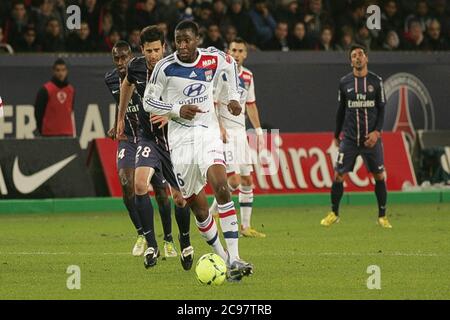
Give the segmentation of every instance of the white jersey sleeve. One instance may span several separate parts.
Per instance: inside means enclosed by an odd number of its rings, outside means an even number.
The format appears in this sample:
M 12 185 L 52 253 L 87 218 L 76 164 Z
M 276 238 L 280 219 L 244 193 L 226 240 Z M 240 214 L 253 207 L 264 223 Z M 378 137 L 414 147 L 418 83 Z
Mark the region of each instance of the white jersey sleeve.
M 164 72 L 164 68 L 166 64 L 165 58 L 157 63 L 152 73 L 150 80 L 147 84 L 144 94 L 143 105 L 144 110 L 153 114 L 166 116 L 173 117 L 180 117 L 180 110 L 182 105 L 178 103 L 173 104 L 171 103 L 161 101 L 160 98 L 166 88 L 167 84 L 167 78 Z
M 255 90 L 254 83 L 254 77 L 252 76 L 249 88 L 248 89 L 246 100 L 246 104 L 251 104 L 256 102 Z
M 227 81 L 226 83 L 228 87 L 228 94 L 229 100 L 235 100 L 239 102 L 240 98 L 239 83 L 237 65 L 234 59 L 230 56 L 221 51 L 217 50 L 218 62 L 218 68 L 217 73 L 220 78 L 223 72 L 226 76 Z

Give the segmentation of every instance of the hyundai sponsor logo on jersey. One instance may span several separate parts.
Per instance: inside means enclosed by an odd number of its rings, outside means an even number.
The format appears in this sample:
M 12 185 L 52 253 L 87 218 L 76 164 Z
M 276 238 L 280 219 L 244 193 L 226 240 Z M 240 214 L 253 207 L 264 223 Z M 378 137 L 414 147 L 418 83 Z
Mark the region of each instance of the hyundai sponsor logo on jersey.
M 184 88 L 183 92 L 185 96 L 190 97 L 196 97 L 204 93 L 206 90 L 207 89 L 205 85 L 201 83 L 193 83 Z

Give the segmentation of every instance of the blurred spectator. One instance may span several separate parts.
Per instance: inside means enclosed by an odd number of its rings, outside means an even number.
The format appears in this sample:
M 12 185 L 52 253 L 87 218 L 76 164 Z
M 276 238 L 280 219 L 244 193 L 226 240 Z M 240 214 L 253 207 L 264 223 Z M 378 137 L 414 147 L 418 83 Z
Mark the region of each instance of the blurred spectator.
M 428 49 L 432 51 L 437 51 L 448 50 L 448 44 L 445 38 L 441 36 L 441 26 L 438 20 L 437 19 L 433 19 L 428 23 L 427 30 L 427 41 Z
M 174 52 L 174 47 L 169 37 L 169 31 L 168 26 L 166 22 L 159 22 L 158 25 L 161 31 L 162 30 L 164 34 L 165 44 L 165 54 L 166 56 Z
M 3 28 L 1 26 L 0 28 L 0 54 L 3 53 L 13 54 L 14 52 L 13 48 L 7 43 L 3 42 L 4 36 L 3 32 Z
M 295 26 L 296 22 L 303 21 L 303 16 L 301 12 L 300 7 L 297 1 L 298 0 L 283 0 L 279 9 L 277 10 L 276 15 L 276 20 L 279 21 L 284 21 L 288 22 L 289 30 L 295 29 L 294 28 L 294 24 Z
M 37 34 L 34 28 L 33 27 L 29 27 L 25 32 L 24 36 L 20 40 L 17 46 L 17 50 L 15 51 L 22 52 L 26 52 L 28 53 L 37 52 L 41 50 L 37 40 Z
M 366 15 L 365 9 L 366 9 L 363 1 L 356 0 L 352 2 L 346 14 L 341 17 L 338 24 L 341 31 L 343 27 L 350 28 L 354 33 L 359 26 L 365 22 L 365 13 Z M 339 34 L 342 40 L 343 33 Z
M 317 43 L 315 47 L 316 50 L 325 51 L 332 51 L 336 50 L 336 48 L 334 44 L 334 40 L 333 38 L 334 34 L 333 29 L 329 26 L 324 26 L 321 32 L 319 41 Z
M 342 28 L 341 35 L 339 42 L 336 46 L 336 49 L 340 51 L 348 51 L 351 47 L 351 46 L 355 44 L 354 37 L 354 33 L 352 28 L 348 26 L 346 26 Z
M 441 35 L 449 41 L 450 39 L 450 6 L 448 6 L 448 4 L 447 0 L 434 0 L 433 11 L 433 16 L 439 21 L 441 28 Z
M 213 0 L 212 15 L 212 21 L 219 26 L 219 28 L 223 29 L 224 27 L 230 23 L 228 18 L 226 14 L 227 10 L 227 7 L 225 3 L 225 0 Z
M 46 32 L 44 37 L 42 41 L 42 50 L 45 52 L 58 52 L 65 51 L 65 46 L 64 41 L 62 37 L 61 27 L 57 18 L 50 18 L 47 23 L 46 28 Z
M 120 40 L 121 40 L 121 37 L 119 31 L 114 28 L 112 28 L 109 34 L 103 41 L 101 44 L 100 49 L 102 51 L 110 52 L 115 44 Z
M 251 19 L 255 28 L 257 45 L 266 45 L 271 40 L 273 45 L 277 40 L 274 37 L 274 32 L 277 26 L 277 24 L 270 11 L 267 4 L 267 0 L 254 0 L 254 7 L 249 13 Z M 286 25 L 287 28 L 287 22 Z
M 394 30 L 392 30 L 388 32 L 384 39 L 384 41 L 382 45 L 382 49 L 386 51 L 394 51 L 399 49 L 400 45 L 400 40 L 398 35 L 396 31 Z
M 5 26 L 3 30 L 4 36 L 4 41 L 10 43 L 14 47 L 16 47 L 19 41 L 23 36 L 25 32 L 26 28 L 31 21 L 27 13 L 24 1 L 22 0 L 18 0 L 13 2 L 12 8 L 10 16 L 6 21 Z
M 84 0 L 81 9 L 81 16 L 84 20 L 88 22 L 91 36 L 96 42 L 99 37 L 101 16 L 102 14 L 101 5 L 95 0 Z
M 421 22 L 418 20 L 411 20 L 410 23 L 409 27 L 409 31 L 406 35 L 405 37 L 405 41 L 403 47 L 404 50 L 409 50 L 413 51 L 422 50 L 426 50 L 428 45 L 423 32 Z
M 220 50 L 224 51 L 226 47 L 225 41 L 222 38 L 219 27 L 217 24 L 210 24 L 207 30 L 207 33 L 203 41 L 203 45 L 202 46 L 203 48 L 214 47 Z
M 197 9 L 197 4 L 192 0 L 177 0 L 175 3 L 175 8 L 176 6 L 179 16 L 179 20 L 194 20 L 194 10 Z
M 115 0 L 112 5 L 112 9 L 111 10 L 113 18 L 113 23 L 115 28 L 120 32 L 122 37 L 127 37 L 127 32 L 131 29 L 127 22 L 128 21 L 133 21 L 130 7 L 129 0 Z
M 80 29 L 74 32 L 68 36 L 67 43 L 67 50 L 71 52 L 91 52 L 96 50 L 95 45 L 90 36 L 90 31 L 89 26 L 87 22 L 82 22 L 80 25 Z
M 431 17 L 429 13 L 429 8 L 428 4 L 426 0 L 417 0 L 415 8 L 415 12 L 407 17 L 406 18 L 404 23 L 404 27 L 406 32 L 408 31 L 410 22 L 413 20 L 415 20 L 419 22 L 423 32 L 427 31 L 426 30 L 426 27 L 429 22 L 431 19 Z
M 35 27 L 38 34 L 44 34 L 48 21 L 52 18 L 56 18 L 61 26 L 63 22 L 62 18 L 59 14 L 59 12 L 55 10 L 55 0 L 40 0 L 39 9 L 35 12 L 35 16 L 33 20 L 35 21 Z
M 288 39 L 289 47 L 292 50 L 308 50 L 312 48 L 310 39 L 308 37 L 306 33 L 306 30 L 304 22 L 300 21 L 294 25 L 294 26 L 290 35 Z
M 310 0 L 309 2 L 308 9 L 304 18 L 304 21 L 306 25 L 306 29 L 307 29 L 310 36 L 316 39 L 318 38 L 323 25 L 331 25 L 334 23 L 328 13 L 324 11 L 322 0 Z
M 196 21 L 199 26 L 202 33 L 206 33 L 207 30 L 209 26 L 213 23 L 212 14 L 212 5 L 208 2 L 202 2 L 200 6 L 199 12 L 197 16 L 196 17 Z
M 281 51 L 289 51 L 289 46 L 287 38 L 288 34 L 288 23 L 286 22 L 278 22 L 276 26 L 275 32 L 273 38 L 264 44 L 263 43 L 262 49 L 264 50 Z
M 243 0 L 231 0 L 231 4 L 230 9 L 227 14 L 229 18 L 231 23 L 236 29 L 238 35 L 242 38 L 248 43 L 255 44 L 256 42 L 256 35 L 255 28 L 248 12 L 243 6 Z
M 393 30 L 398 33 L 402 32 L 403 28 L 403 20 L 399 11 L 397 3 L 395 0 L 388 0 L 384 3 L 381 18 L 381 25 L 382 29 L 386 34 L 389 30 Z
M 377 44 L 375 40 L 372 37 L 366 25 L 367 24 L 363 24 L 358 27 L 355 37 L 355 42 L 362 45 L 369 51 L 375 49 L 377 49 Z
M 237 37 L 237 30 L 235 26 L 231 25 L 230 25 L 226 27 L 225 32 L 225 39 L 227 47 L 228 49 L 229 44 L 234 41 Z
M 109 35 L 113 26 L 113 15 L 109 12 L 105 12 L 102 18 L 102 22 L 101 26 L 100 35 L 101 38 L 104 38 Z M 120 32 L 120 30 L 116 27 L 114 28 Z
M 35 116 L 37 124 L 37 130 L 41 136 L 76 136 L 73 108 L 75 89 L 68 83 L 68 71 L 66 63 L 61 59 L 57 59 L 53 65 L 53 75 L 50 81 L 46 82 L 38 91 L 35 104 Z
M 140 53 L 141 52 L 140 39 L 140 30 L 136 28 L 133 28 L 129 34 L 128 37 L 128 42 L 132 50 L 132 52 L 136 53 Z
M 161 13 L 156 0 L 145 0 L 139 7 L 136 13 L 135 20 L 135 27 L 142 29 L 149 25 L 154 25 L 158 23 L 158 22 L 162 20 Z

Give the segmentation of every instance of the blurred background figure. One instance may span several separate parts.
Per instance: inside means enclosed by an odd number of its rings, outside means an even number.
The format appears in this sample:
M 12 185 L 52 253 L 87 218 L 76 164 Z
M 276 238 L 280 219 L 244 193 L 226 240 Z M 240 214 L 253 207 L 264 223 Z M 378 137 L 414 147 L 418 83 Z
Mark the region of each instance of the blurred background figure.
M 13 48 L 7 43 L 3 42 L 4 36 L 3 32 L 3 28 L 1 26 L 0 28 L 0 54 L 3 53 L 13 54 L 14 52 Z
M 209 25 L 206 36 L 205 36 L 202 47 L 206 48 L 210 47 L 214 47 L 218 49 L 223 51 L 226 47 L 226 44 L 224 40 L 221 35 L 219 27 L 217 24 L 213 23 L 214 24 Z
M 396 31 L 392 30 L 387 33 L 387 34 L 382 45 L 382 49 L 386 51 L 394 51 L 399 49 L 400 45 L 400 40 L 398 35 Z
M 300 21 L 298 21 L 294 26 L 292 30 L 291 34 L 288 40 L 290 50 L 308 50 L 312 48 L 310 40 L 307 35 L 305 26 L 304 22 Z
M 319 40 L 315 46 L 316 51 L 317 50 L 324 51 L 332 51 L 336 50 L 336 48 L 333 42 L 334 41 L 333 37 L 334 37 L 333 29 L 329 26 L 326 26 L 322 29 Z
M 46 137 L 55 136 L 68 136 L 72 137 L 76 136 L 74 114 L 74 106 L 73 106 L 75 90 L 73 86 L 68 83 L 68 69 L 64 59 L 57 59 L 54 63 L 52 68 L 53 74 L 51 80 L 45 83 L 38 92 L 35 103 L 35 116 L 39 135 Z

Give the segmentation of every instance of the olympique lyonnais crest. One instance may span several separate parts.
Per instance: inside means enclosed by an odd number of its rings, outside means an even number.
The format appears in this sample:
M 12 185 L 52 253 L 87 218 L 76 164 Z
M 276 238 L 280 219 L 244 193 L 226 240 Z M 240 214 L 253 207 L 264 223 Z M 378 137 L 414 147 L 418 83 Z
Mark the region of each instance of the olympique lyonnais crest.
M 387 102 L 386 103 L 386 115 L 384 129 L 396 132 L 403 131 L 411 145 L 415 138 L 417 129 L 435 130 L 435 113 L 432 100 L 428 90 L 421 80 L 409 73 L 397 73 L 388 78 L 384 83 Z
M 213 75 L 213 70 L 206 70 L 205 73 L 206 82 L 207 80 L 208 82 L 212 81 Z

